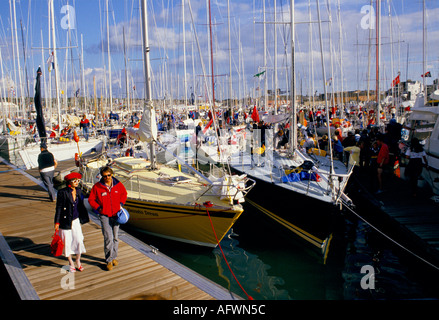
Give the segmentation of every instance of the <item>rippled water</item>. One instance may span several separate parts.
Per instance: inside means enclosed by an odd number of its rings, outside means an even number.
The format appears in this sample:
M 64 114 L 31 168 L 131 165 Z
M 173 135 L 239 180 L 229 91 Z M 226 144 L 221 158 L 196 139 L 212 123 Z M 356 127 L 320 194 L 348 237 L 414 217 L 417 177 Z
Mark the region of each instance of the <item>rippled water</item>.
M 250 296 L 256 300 L 348 300 L 363 299 L 367 300 L 380 299 L 438 299 L 437 289 L 439 274 L 416 259 L 398 249 L 363 222 L 350 219 L 341 219 L 331 244 L 327 263 L 323 264 L 319 256 L 310 250 L 308 246 L 291 237 L 274 224 L 268 223 L 263 214 L 246 204 L 244 213 L 235 225 L 233 229 L 221 242 L 221 247 L 232 270 L 240 284 L 233 277 L 223 257 L 219 247 L 214 249 L 200 248 L 148 236 L 135 234 L 146 243 L 158 247 L 160 251 L 244 298 Z M 360 271 L 363 266 L 368 266 L 374 271 L 373 286 L 366 281 L 366 289 L 361 286 L 362 279 L 371 273 Z

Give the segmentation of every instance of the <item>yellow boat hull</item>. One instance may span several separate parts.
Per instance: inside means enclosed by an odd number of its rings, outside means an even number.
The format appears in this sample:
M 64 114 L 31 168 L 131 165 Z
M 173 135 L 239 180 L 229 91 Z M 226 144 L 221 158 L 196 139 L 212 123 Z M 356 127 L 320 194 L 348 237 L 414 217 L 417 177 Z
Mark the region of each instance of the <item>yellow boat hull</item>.
M 135 200 L 128 200 L 125 207 L 129 212 L 130 216 L 129 225 L 141 231 L 152 235 L 182 242 L 198 245 L 212 247 L 216 247 L 218 243 L 230 229 L 242 213 L 243 209 L 238 209 L 230 210 L 230 208 L 216 206 L 208 208 L 202 205 L 190 206 L 185 206 L 169 204 L 160 204 L 152 202 L 139 201 Z

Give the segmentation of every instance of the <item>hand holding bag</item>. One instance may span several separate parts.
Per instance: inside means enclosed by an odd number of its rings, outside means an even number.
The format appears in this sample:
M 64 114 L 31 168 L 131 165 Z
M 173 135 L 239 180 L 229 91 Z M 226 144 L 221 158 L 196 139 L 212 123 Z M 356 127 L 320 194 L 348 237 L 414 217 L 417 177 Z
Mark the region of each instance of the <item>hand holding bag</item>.
M 59 237 L 59 232 L 57 229 L 52 237 L 53 239 L 50 246 L 51 253 L 56 257 L 62 255 L 64 244 L 60 236 Z
M 124 224 L 128 222 L 130 216 L 128 212 L 125 208 L 121 208 L 119 212 L 117 214 L 117 219 L 116 221 L 120 224 Z

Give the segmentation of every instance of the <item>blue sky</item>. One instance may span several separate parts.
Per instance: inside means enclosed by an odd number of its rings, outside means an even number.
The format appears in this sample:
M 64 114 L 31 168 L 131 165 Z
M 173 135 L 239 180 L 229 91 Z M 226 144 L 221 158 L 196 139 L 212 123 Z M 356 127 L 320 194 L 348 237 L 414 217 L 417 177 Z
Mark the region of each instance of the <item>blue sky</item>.
M 74 7 L 74 28 L 70 33 L 72 50 L 58 49 L 57 54 L 62 85 L 68 95 L 80 88 L 81 74 L 79 64 L 81 33 L 84 40 L 84 56 L 86 91 L 92 95 L 94 75 L 96 80 L 98 95 L 105 95 L 104 80 L 109 81 L 108 70 L 106 28 L 106 0 L 55 0 L 55 24 L 57 31 L 57 48 L 71 45 L 67 42 L 66 13 L 61 11 L 67 4 Z M 370 4 L 370 0 L 320 0 L 322 20 L 328 21 L 328 7 L 331 15 L 332 67 L 330 62 L 329 41 L 330 23 L 322 22 L 325 57 L 326 79 L 333 77 L 332 85 L 337 92 L 343 84 L 344 90 L 366 89 L 369 30 L 361 24 L 368 23 L 362 8 Z M 422 80 L 422 1 L 396 0 L 382 0 L 382 52 L 381 77 L 382 89 L 388 89 L 393 78 L 401 71 L 401 79 Z M 148 0 L 149 35 L 154 97 L 183 97 L 183 59 L 182 0 Z M 252 75 L 263 69 L 263 29 L 262 0 L 230 0 L 231 7 L 233 96 L 254 94 L 257 87 L 264 84 Z M 112 70 L 113 97 L 125 97 L 125 73 L 122 30 L 125 29 L 131 94 L 143 95 L 143 81 L 139 7 L 139 0 L 109 0 L 110 47 Z M 20 21 L 22 21 L 26 52 L 29 87 L 32 95 L 35 72 L 39 65 L 44 65 L 45 79 L 50 76 L 45 63 L 49 50 L 41 51 L 41 47 L 48 47 L 48 0 L 16 0 L 17 29 L 22 69 L 24 67 Z M 323 82 L 317 24 L 312 24 L 312 43 L 310 47 L 310 24 L 296 24 L 296 52 L 297 90 L 307 94 L 313 78 L 315 91 L 323 92 Z M 227 0 L 215 0 L 211 2 L 214 40 L 214 62 L 216 78 L 216 97 L 228 98 L 228 61 Z M 185 0 L 185 23 L 188 95 L 192 92 L 193 82 L 197 90 L 197 95 L 204 95 L 200 91 L 204 84 L 199 54 L 194 36 L 188 2 Z M 12 55 L 11 26 L 9 0 L 0 0 L 0 42 L 5 76 L 0 83 L 5 82 L 9 88 L 17 82 Z M 439 75 L 439 23 L 435 17 L 439 16 L 439 1 L 427 0 L 427 71 L 431 71 L 433 77 L 428 79 L 428 84 Z M 194 21 L 207 73 L 210 74 L 208 54 L 206 0 L 190 0 Z M 284 91 L 289 76 L 286 72 L 289 62 L 289 26 L 278 24 L 278 87 Z M 267 24 L 267 69 L 268 89 L 274 89 L 274 24 Z M 316 0 L 296 0 L 295 13 L 296 23 L 309 20 L 309 7 L 312 21 L 317 19 Z M 277 0 L 277 20 L 285 22 L 289 21 L 289 0 Z M 274 0 L 266 0 L 266 21 L 274 21 Z M 375 46 L 371 48 L 371 89 L 375 89 Z M 340 59 L 340 42 L 339 15 L 341 19 L 342 55 Z M 314 74 L 310 75 L 311 57 L 314 65 Z M 391 19 L 393 32 L 389 32 Z M 389 19 L 389 4 L 392 15 Z M 340 69 L 344 73 L 342 82 Z M 66 66 L 66 54 L 69 61 Z M 73 66 L 70 59 L 73 54 Z

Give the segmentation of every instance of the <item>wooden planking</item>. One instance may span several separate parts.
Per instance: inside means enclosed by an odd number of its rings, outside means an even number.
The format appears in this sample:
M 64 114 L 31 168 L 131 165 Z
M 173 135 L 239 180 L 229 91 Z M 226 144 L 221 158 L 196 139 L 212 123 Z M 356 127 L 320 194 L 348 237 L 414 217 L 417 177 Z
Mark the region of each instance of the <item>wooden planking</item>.
M 119 241 L 119 265 L 109 272 L 104 270 L 103 236 L 100 227 L 93 221 L 83 226 L 86 250 L 81 259 L 85 272 L 65 273 L 62 267 L 68 265 L 66 257 L 54 257 L 50 255 L 49 246 L 53 232 L 53 217 L 55 209 L 55 204 L 48 201 L 47 192 L 39 187 L 35 188 L 35 182 L 16 171 L 8 171 L 8 166 L 0 163 L 0 228 L 6 244 L 15 255 L 14 259 L 24 272 L 25 278 L 37 292 L 39 299 L 52 299 L 56 300 L 71 299 L 128 299 L 141 294 L 158 294 L 168 299 L 197 299 L 208 300 L 224 297 L 228 299 L 237 298 L 224 289 L 182 266 L 175 267 L 176 261 L 171 261 L 171 268 L 166 268 L 149 257 L 145 252 L 152 250 L 144 247 L 139 249 L 142 243 L 121 231 L 121 237 L 135 244 L 136 249 L 122 240 Z M 75 289 L 62 289 L 62 281 L 70 277 L 74 280 Z M 190 282 L 169 269 L 184 269 L 184 277 L 188 278 L 187 273 L 196 280 Z M 198 282 L 202 283 L 203 288 L 211 286 L 215 296 L 197 287 Z M 165 261 L 167 257 L 159 253 L 159 260 Z
M 367 205 L 371 205 L 371 213 L 375 213 L 386 214 L 379 217 L 391 223 L 392 228 L 407 240 L 407 246 L 413 252 L 423 257 L 436 267 L 439 268 L 439 248 L 438 244 L 439 236 L 439 204 L 430 198 L 433 196 L 431 190 L 419 188 L 416 198 L 411 195 L 410 188 L 407 181 L 388 174 L 384 174 L 383 188 L 385 192 L 375 195 L 371 193 L 372 188 L 370 172 L 366 170 L 360 170 L 357 177 L 353 178 L 361 190 L 357 195 L 359 200 Z

